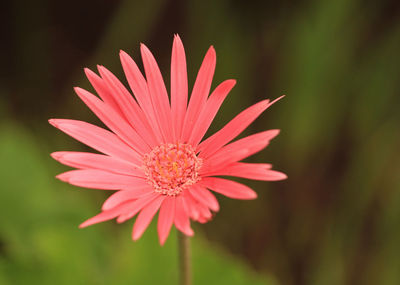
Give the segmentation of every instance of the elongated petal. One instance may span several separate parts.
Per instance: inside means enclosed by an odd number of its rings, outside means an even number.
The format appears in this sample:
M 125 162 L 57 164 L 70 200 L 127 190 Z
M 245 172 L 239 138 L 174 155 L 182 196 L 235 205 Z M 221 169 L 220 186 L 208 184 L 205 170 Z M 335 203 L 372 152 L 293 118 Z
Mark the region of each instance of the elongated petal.
M 208 207 L 212 210 L 216 212 L 219 211 L 219 204 L 217 200 L 213 194 L 205 188 L 202 187 L 198 185 L 193 185 L 189 190 L 190 194 L 199 202 Z
M 255 173 L 261 174 L 265 173 L 266 170 L 270 170 L 273 166 L 271 164 L 261 163 L 251 163 L 239 162 L 235 162 L 218 169 L 210 169 L 207 171 L 202 172 L 201 176 L 211 176 L 226 175 L 231 176 L 244 177 L 236 174 L 241 174 L 240 172 L 246 173 L 246 174 L 243 175 L 247 175 L 247 173 Z
M 208 207 L 202 204 L 203 203 L 199 203 L 196 205 L 199 212 L 199 216 L 198 220 L 206 219 L 206 221 L 208 221 L 212 218 L 212 214 Z
M 257 195 L 252 189 L 247 186 L 237 182 L 220 178 L 212 177 L 204 177 L 199 183 L 205 187 L 233 199 L 241 199 L 245 200 L 250 199 L 256 199 Z
M 278 181 L 287 179 L 287 175 L 284 173 L 277 171 L 273 170 L 269 170 L 266 174 L 265 178 L 259 180 L 272 181 Z
M 279 130 L 269 130 L 246 137 L 229 144 L 223 147 L 218 151 L 208 158 L 206 159 L 201 171 L 201 173 L 209 171 L 214 169 L 215 170 L 230 164 L 241 160 L 254 154 L 258 152 L 264 148 L 269 144 L 270 140 L 279 134 Z
M 187 208 L 187 212 L 190 218 L 194 220 L 197 220 L 199 216 L 199 211 L 197 207 L 197 206 L 199 203 L 199 202 L 195 200 L 191 194 L 187 191 L 184 191 L 183 194 L 184 200 Z
M 194 233 L 190 226 L 190 220 L 188 215 L 184 207 L 183 197 L 180 195 L 175 198 L 176 200 L 174 223 L 177 229 L 189 236 L 193 236 L 195 234 Z
M 203 137 L 210 126 L 218 111 L 223 102 L 230 91 L 234 86 L 237 82 L 234 80 L 227 80 L 218 85 L 217 87 L 210 96 L 200 114 L 197 120 L 197 122 L 193 127 L 189 141 L 195 148 Z
M 104 211 L 97 215 L 87 220 L 80 225 L 79 228 L 83 228 L 91 225 L 109 220 L 115 218 L 132 205 L 134 203 L 129 201 L 111 209 Z
M 165 242 L 168 236 L 174 220 L 175 212 L 175 197 L 167 197 L 163 202 L 160 209 L 158 221 L 158 226 L 157 226 L 160 244 L 163 245 Z
M 200 144 L 198 149 L 201 153 L 201 157 L 208 157 L 217 151 L 223 146 L 228 143 L 238 135 L 246 128 L 263 112 L 271 105 L 282 97 L 280 97 L 269 104 L 269 100 L 265 100 L 258 103 L 250 107 L 243 111 L 232 120 L 219 131 L 204 141 Z
M 127 202 L 125 201 L 135 200 L 139 198 L 144 195 L 151 193 L 154 190 L 149 186 L 151 185 L 142 185 L 140 186 L 139 186 L 133 190 L 123 190 L 116 192 L 112 195 L 103 203 L 102 210 L 108 210 L 113 208 L 119 205 L 120 204 Z
M 192 129 L 196 122 L 201 110 L 202 110 L 209 94 L 210 89 L 212 81 L 214 74 L 216 62 L 216 54 L 212 45 L 208 51 L 204 59 L 197 76 L 190 99 L 188 107 L 186 114 L 183 128 L 182 141 L 186 142 L 189 140 Z
M 102 78 L 88 68 L 85 68 L 84 70 L 87 77 L 99 96 L 105 103 L 111 107 L 122 116 L 125 118 L 121 110 L 115 100 L 112 94 L 108 88 L 107 85 Z
M 81 88 L 76 87 L 75 90 L 78 95 L 84 102 L 96 115 L 105 125 L 135 150 L 141 154 L 147 153 L 151 150 L 146 142 L 138 134 L 124 119 L 120 117 L 118 113 L 95 96 L 89 92 Z
M 260 164 L 250 163 L 236 162 L 232 164 L 218 170 L 214 171 L 204 174 L 204 176 L 234 176 L 239 177 L 256 180 L 267 181 L 274 181 L 283 180 L 287 178 L 285 174 L 274 170 L 270 170 L 271 166 L 270 164 Z
M 208 222 L 209 220 L 207 218 L 203 217 L 198 217 L 200 218 L 196 221 L 203 224 Z
M 188 86 L 187 77 L 186 58 L 184 48 L 181 40 L 178 35 L 175 35 L 173 45 L 172 51 L 171 66 L 171 107 L 175 138 L 180 138 L 186 111 L 188 96 Z
M 172 139 L 171 116 L 168 96 L 162 76 L 158 66 L 154 57 L 147 47 L 143 44 L 141 44 L 141 52 L 149 91 L 156 116 L 158 116 L 158 121 L 164 136 L 167 141 L 171 141 Z
M 159 124 L 157 120 L 154 112 L 153 107 L 149 93 L 146 80 L 139 69 L 137 65 L 134 61 L 128 54 L 121 50 L 120 55 L 121 62 L 129 85 L 133 93 L 144 113 L 148 121 L 153 129 L 153 133 L 155 134 L 158 144 L 162 143 L 162 137 Z
M 114 210 L 109 210 L 111 211 L 105 211 L 87 220 L 80 225 L 79 228 L 83 228 L 94 224 L 106 221 L 113 219 L 118 216 L 118 211 Z
M 160 208 L 162 202 L 167 198 L 163 195 L 161 195 L 155 199 L 142 209 L 137 218 L 134 225 L 132 233 L 132 239 L 135 240 L 139 239 L 147 228 L 154 216 Z
M 129 162 L 118 158 L 100 154 L 80 152 L 64 151 L 61 151 L 50 154 L 53 158 L 61 163 L 71 167 L 82 169 L 95 169 L 104 170 L 115 173 L 136 176 L 140 177 L 144 177 L 144 172 L 140 168 Z
M 133 217 L 147 205 L 152 201 L 161 195 L 157 193 L 153 192 L 148 194 L 143 195 L 132 203 L 131 207 L 122 212 L 117 219 L 117 223 L 121 223 Z
M 191 194 L 189 191 L 185 191 L 184 201 L 186 202 L 186 206 L 188 207 L 188 213 L 191 218 L 196 221 L 204 220 L 208 221 L 212 218 L 212 214 L 208 207 L 202 203 L 198 202 Z
M 106 171 L 94 169 L 86 169 L 82 170 L 72 170 L 61 174 L 55 177 L 61 180 L 69 183 L 73 185 L 88 188 L 107 190 L 118 190 L 128 186 L 136 185 L 140 187 L 141 186 L 148 183 L 142 178 L 125 175 L 116 174 Z
M 113 92 L 114 98 L 118 105 L 121 110 L 124 114 L 130 124 L 137 132 L 142 137 L 145 142 L 151 146 L 153 146 L 157 144 L 155 140 L 154 135 L 150 130 L 152 129 L 145 116 L 140 108 L 129 92 L 121 82 L 108 70 L 103 66 L 98 66 L 100 74 L 105 81 L 109 89 Z
M 122 141 L 114 134 L 106 130 L 82 121 L 63 119 L 50 119 L 49 123 L 79 141 L 98 151 L 108 155 L 117 157 L 131 162 L 137 165 L 141 165 L 142 161 L 141 157 Z

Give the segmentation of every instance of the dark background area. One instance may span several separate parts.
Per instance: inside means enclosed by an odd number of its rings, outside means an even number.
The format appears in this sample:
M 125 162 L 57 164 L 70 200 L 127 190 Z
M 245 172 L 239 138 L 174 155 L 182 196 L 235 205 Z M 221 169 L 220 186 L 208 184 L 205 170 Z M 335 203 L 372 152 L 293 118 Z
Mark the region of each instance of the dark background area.
M 72 206 L 72 200 L 84 195 L 79 207 L 89 207 L 83 212 L 62 210 L 63 230 L 68 234 L 68 227 L 75 228 L 80 221 L 96 212 L 105 193 L 84 192 L 54 181 L 48 186 L 50 195 L 25 190 L 35 181 L 29 174 L 39 170 L 34 161 L 36 156 L 43 167 L 41 180 L 51 180 L 63 168 L 48 158 L 48 153 L 68 146 L 78 149 L 83 147 L 50 127 L 47 123 L 48 118 L 74 118 L 99 123 L 73 93 L 72 86 L 79 86 L 92 90 L 83 73 L 84 66 L 95 70 L 97 63 L 108 67 L 125 83 L 118 56 L 120 49 L 126 50 L 140 65 L 139 43 L 143 42 L 151 49 L 158 61 L 168 88 L 171 49 L 173 34 L 178 32 L 184 43 L 188 62 L 189 82 L 191 87 L 203 56 L 210 45 L 214 45 L 217 53 L 217 67 L 213 87 L 225 79 L 233 78 L 239 81 L 213 123 L 211 131 L 215 131 L 243 109 L 264 98 L 274 99 L 283 94 L 288 95 L 261 116 L 245 134 L 275 128 L 281 129 L 281 133 L 268 148 L 249 160 L 272 162 L 276 168 L 288 174 L 289 179 L 280 183 L 246 182 L 258 192 L 260 198 L 249 203 L 221 198 L 221 210 L 209 224 L 194 226 L 203 239 L 218 247 L 230 258 L 234 256 L 263 276 L 270 276 L 278 284 L 400 284 L 400 150 L 400 93 L 400 2 L 391 0 L 377 1 L 344 0 L 332 1 L 166 1 L 25 1 L 2 1 L 0 12 L 1 45 L 0 118 L 2 151 L 0 155 L 2 177 L 0 224 L 0 284 L 12 284 L 18 274 L 30 274 L 36 259 L 20 260 L 15 249 L 30 211 L 42 211 L 44 204 L 59 203 L 47 213 L 54 216 L 49 231 L 58 231 L 57 211 Z M 99 235 L 110 230 L 120 233 L 124 228 L 109 224 L 97 225 Z M 25 206 L 28 192 L 41 197 L 35 207 Z M 97 239 L 95 232 L 83 230 L 72 234 Z M 68 192 L 68 199 L 57 198 L 58 192 Z M 54 239 L 52 249 L 64 246 Z M 20 219 L 15 218 L 14 210 L 20 208 Z M 60 270 L 74 272 L 71 268 L 60 266 Z M 24 181 L 16 183 L 10 177 Z M 38 277 L 41 283 L 48 277 Z M 94 284 L 104 284 L 91 279 Z

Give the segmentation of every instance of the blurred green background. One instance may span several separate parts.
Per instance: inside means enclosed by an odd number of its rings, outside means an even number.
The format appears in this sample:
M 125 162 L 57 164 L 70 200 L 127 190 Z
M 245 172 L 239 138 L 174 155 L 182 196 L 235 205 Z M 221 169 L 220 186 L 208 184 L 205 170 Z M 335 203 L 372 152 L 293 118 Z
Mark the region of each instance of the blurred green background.
M 287 97 L 272 107 L 255 122 L 244 135 L 270 128 L 279 128 L 283 131 L 268 148 L 249 160 L 272 162 L 276 168 L 288 174 L 289 180 L 274 183 L 246 182 L 258 192 L 259 199 L 252 201 L 236 201 L 219 196 L 221 211 L 206 225 L 194 225 L 193 254 L 195 284 L 325 284 L 400 284 L 400 93 L 400 2 L 395 0 L 277 1 L 183 1 L 108 1 L 15 1 L 2 1 L 0 9 L 1 52 L 0 115 L 0 284 L 176 284 L 178 277 L 175 232 L 171 235 L 164 247 L 159 247 L 154 224 L 137 243 L 130 240 L 131 221 L 121 226 L 109 221 L 80 231 L 77 227 L 80 222 L 97 213 L 106 195 L 103 191 L 86 190 L 66 185 L 54 179 L 55 175 L 67 169 L 51 159 L 48 153 L 58 150 L 81 150 L 83 146 L 48 125 L 47 118 L 74 118 L 100 124 L 73 92 L 71 87 L 80 86 L 92 90 L 83 73 L 83 67 L 95 68 L 97 64 L 105 65 L 123 80 L 118 54 L 120 49 L 127 51 L 140 64 L 139 43 L 144 42 L 156 56 L 168 86 L 171 47 L 174 33 L 179 33 L 184 43 L 188 59 L 189 84 L 193 85 L 197 70 L 209 45 L 214 45 L 217 52 L 217 68 L 213 86 L 228 78 L 235 78 L 238 82 L 213 124 L 211 132 L 217 130 L 242 109 L 264 98 L 274 99 L 284 93 Z

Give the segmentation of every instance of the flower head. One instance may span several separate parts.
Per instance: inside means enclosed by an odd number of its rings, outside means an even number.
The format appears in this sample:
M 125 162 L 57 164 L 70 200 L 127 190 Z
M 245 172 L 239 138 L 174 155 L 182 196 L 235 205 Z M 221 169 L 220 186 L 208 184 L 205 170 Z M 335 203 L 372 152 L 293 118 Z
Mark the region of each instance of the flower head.
M 97 223 L 116 218 L 118 222 L 123 222 L 137 215 L 132 236 L 135 241 L 140 237 L 158 211 L 158 231 L 161 245 L 165 242 L 173 224 L 186 235 L 194 235 L 190 225 L 190 219 L 203 223 L 212 218 L 212 212 L 219 211 L 219 205 L 213 191 L 234 199 L 254 199 L 257 195 L 253 190 L 243 184 L 222 178 L 216 176 L 234 176 L 251 179 L 269 181 L 286 179 L 286 174 L 271 170 L 271 164 L 258 164 L 239 162 L 245 158 L 250 156 L 266 147 L 271 139 L 278 134 L 280 130 L 271 130 L 262 132 L 231 142 L 236 137 L 264 111 L 276 101 L 264 100 L 244 110 L 220 130 L 205 140 L 201 141 L 222 103 L 235 84 L 235 80 L 225 80 L 209 95 L 216 62 L 215 48 L 210 47 L 201 65 L 188 103 L 188 90 L 185 51 L 180 39 L 176 34 L 173 44 L 171 66 L 171 93 L 170 100 L 158 66 L 151 52 L 142 43 L 141 47 L 145 76 L 140 71 L 137 65 L 125 52 L 121 51 L 120 56 L 123 68 L 134 97 L 114 75 L 103 66 L 98 66 L 99 75 L 85 68 L 87 76 L 100 98 L 81 88 L 75 88 L 76 93 L 109 129 L 107 130 L 82 121 L 63 119 L 49 119 L 51 124 L 71 136 L 101 153 L 71 152 L 65 151 L 52 153 L 52 157 L 62 163 L 77 169 L 56 176 L 61 180 L 80 187 L 108 190 L 117 190 L 103 204 L 101 213 L 84 222 L 80 227 L 84 227 Z

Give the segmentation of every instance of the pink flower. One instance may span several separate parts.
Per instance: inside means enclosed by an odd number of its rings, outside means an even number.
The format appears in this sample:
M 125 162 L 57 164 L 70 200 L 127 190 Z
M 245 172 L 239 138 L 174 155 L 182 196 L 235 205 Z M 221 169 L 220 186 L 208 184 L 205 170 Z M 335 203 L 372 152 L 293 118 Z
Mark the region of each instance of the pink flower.
M 235 199 L 254 199 L 258 196 L 253 190 L 243 184 L 215 176 L 234 176 L 257 180 L 272 181 L 286 179 L 286 174 L 271 170 L 271 165 L 239 162 L 266 147 L 272 138 L 279 134 L 279 130 L 268 130 L 231 142 L 236 137 L 264 111 L 276 101 L 264 100 L 244 110 L 220 130 L 205 140 L 201 141 L 225 98 L 235 84 L 235 80 L 225 80 L 209 95 L 216 62 L 215 48 L 210 47 L 200 68 L 188 104 L 188 89 L 185 52 L 180 38 L 176 34 L 173 44 L 171 64 L 171 96 L 170 100 L 159 68 L 152 54 L 145 45 L 141 44 L 141 50 L 146 78 L 142 74 L 134 61 L 124 52 L 120 51 L 120 57 L 127 80 L 135 98 L 113 74 L 103 66 L 97 66 L 100 76 L 85 68 L 86 75 L 101 99 L 85 90 L 77 87 L 75 91 L 84 102 L 111 131 L 81 121 L 65 119 L 54 119 L 48 120 L 52 125 L 103 154 L 65 151 L 52 153 L 52 157 L 61 163 L 78 169 L 65 172 L 56 177 L 61 180 L 80 187 L 108 190 L 117 190 L 103 204 L 101 213 L 82 223 L 80 228 L 115 218 L 119 224 L 137 215 L 133 230 L 132 237 L 135 241 L 141 236 L 155 215 L 159 210 L 158 229 L 160 243 L 164 245 L 173 224 L 182 232 L 189 236 L 194 234 L 190 224 L 190 219 L 204 223 L 212 218 L 212 213 L 219 210 L 218 200 L 210 190 Z

